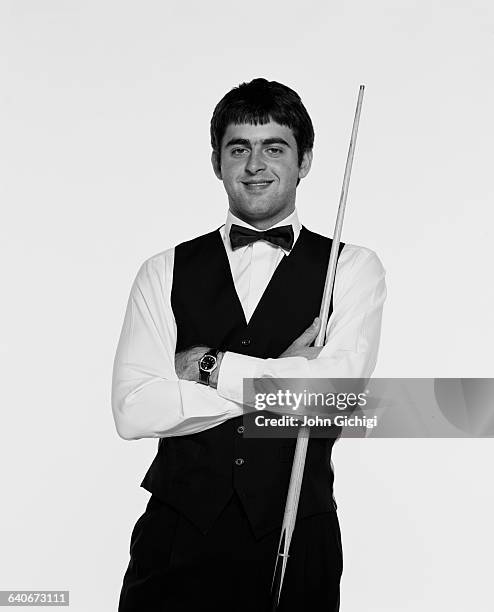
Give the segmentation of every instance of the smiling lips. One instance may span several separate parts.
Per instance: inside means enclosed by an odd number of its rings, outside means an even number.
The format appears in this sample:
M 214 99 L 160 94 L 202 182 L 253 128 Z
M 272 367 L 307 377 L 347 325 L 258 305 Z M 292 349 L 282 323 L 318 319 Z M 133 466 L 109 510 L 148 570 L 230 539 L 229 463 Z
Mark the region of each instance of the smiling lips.
M 253 190 L 255 191 L 264 189 L 268 187 L 274 181 L 270 180 L 266 180 L 262 181 L 260 180 L 257 180 L 253 181 L 241 181 L 248 190 Z

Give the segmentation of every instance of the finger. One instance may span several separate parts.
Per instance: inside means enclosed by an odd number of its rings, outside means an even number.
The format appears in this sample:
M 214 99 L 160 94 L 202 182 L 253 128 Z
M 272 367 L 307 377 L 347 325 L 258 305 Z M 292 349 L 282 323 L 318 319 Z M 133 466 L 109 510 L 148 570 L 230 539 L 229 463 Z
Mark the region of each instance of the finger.
M 298 346 L 308 346 L 314 341 L 318 334 L 320 327 L 320 318 L 316 317 L 313 322 L 293 343 L 293 345 Z

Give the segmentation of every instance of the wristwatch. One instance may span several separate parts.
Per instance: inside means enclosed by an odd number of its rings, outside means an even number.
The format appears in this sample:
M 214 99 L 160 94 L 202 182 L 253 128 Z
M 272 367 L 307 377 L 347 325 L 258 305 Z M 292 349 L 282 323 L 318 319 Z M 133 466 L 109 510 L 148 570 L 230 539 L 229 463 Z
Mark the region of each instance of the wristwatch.
M 213 371 L 217 368 L 218 364 L 217 356 L 221 349 L 210 349 L 203 355 L 199 361 L 199 382 L 206 385 L 209 385 L 210 376 Z

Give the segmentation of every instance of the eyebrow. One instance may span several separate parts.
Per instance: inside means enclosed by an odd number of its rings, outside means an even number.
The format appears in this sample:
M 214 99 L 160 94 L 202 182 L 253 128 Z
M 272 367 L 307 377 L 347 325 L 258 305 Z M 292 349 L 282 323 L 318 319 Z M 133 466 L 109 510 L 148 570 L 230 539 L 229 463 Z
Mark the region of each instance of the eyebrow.
M 269 138 L 261 140 L 261 144 L 266 145 L 281 144 L 291 148 L 288 142 L 283 139 L 284 138 L 278 137 L 273 138 Z M 225 147 L 234 146 L 234 145 L 251 146 L 251 142 L 247 139 L 241 138 L 231 138 L 225 145 Z

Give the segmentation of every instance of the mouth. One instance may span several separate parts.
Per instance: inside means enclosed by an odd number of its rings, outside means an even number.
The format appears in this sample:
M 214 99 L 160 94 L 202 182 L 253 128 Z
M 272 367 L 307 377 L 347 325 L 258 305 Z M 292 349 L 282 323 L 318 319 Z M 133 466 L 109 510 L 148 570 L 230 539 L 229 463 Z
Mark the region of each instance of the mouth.
M 268 188 L 274 181 L 270 180 L 260 181 L 262 180 L 256 180 L 254 181 L 242 181 L 242 183 L 247 190 L 252 191 L 260 191 Z

